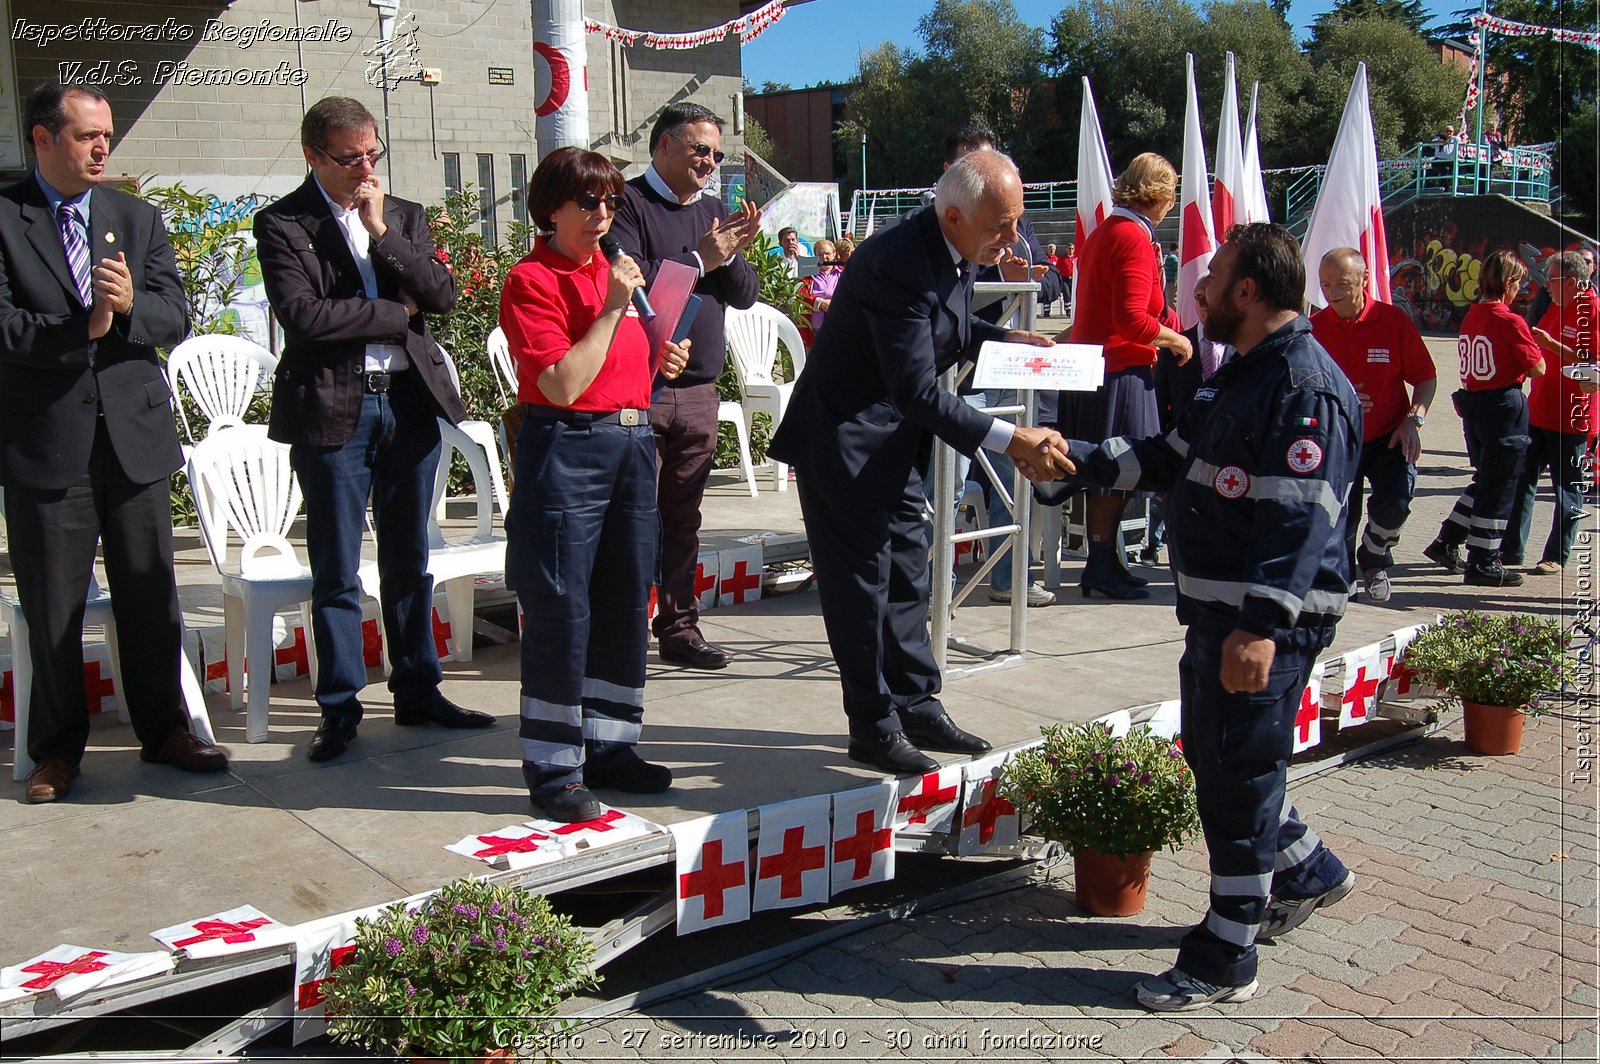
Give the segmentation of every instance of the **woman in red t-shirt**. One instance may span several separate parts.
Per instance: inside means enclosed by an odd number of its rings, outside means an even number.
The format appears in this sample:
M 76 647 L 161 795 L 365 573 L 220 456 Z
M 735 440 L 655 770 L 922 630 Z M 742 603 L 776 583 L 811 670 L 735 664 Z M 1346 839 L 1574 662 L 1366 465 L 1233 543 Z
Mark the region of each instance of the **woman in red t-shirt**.
M 1474 476 L 1424 555 L 1454 572 L 1464 572 L 1464 583 L 1479 586 L 1520 586 L 1522 576 L 1505 568 L 1501 560 L 1501 543 L 1528 442 L 1528 403 L 1521 386 L 1525 378 L 1542 376 L 1545 370 L 1541 349 L 1525 322 L 1509 308 L 1528 272 L 1516 254 L 1503 250 L 1492 253 L 1483 264 L 1479 279 L 1481 295 L 1462 321 L 1458 342 L 1462 388 L 1452 395 L 1463 424 L 1467 452 Z M 1463 563 L 1459 547 L 1467 546 L 1467 557 Z
M 1104 383 L 1096 392 L 1061 392 L 1058 416 L 1060 432 L 1067 437 L 1097 442 L 1120 436 L 1140 438 L 1161 432 L 1153 372 L 1159 346 L 1175 351 L 1181 364 L 1193 354 L 1188 340 L 1177 331 L 1178 322 L 1166 305 L 1161 264 L 1154 242 L 1154 230 L 1176 204 L 1177 174 L 1170 162 L 1155 153 L 1138 155 L 1113 185 L 1114 211 L 1087 238 L 1076 264 L 1080 287 L 1071 342 L 1102 345 L 1106 365 Z M 1079 582 L 1085 598 L 1095 591 L 1119 599 L 1148 598 L 1144 579 L 1131 575 L 1116 545 L 1118 529 L 1129 498 L 1151 494 L 1109 489 L 1090 489 L 1087 506 L 1088 559 Z
M 578 822 L 595 819 L 602 810 L 589 785 L 647 794 L 670 787 L 671 770 L 643 761 L 634 749 L 641 733 L 649 599 L 657 555 L 654 440 L 648 414 L 654 371 L 674 378 L 687 362 L 687 344 L 666 343 L 656 361 L 630 294 L 645 283 L 637 264 L 619 250 L 611 263 L 600 249 L 625 189 L 622 175 L 604 156 L 577 148 L 560 148 L 539 163 L 528 187 L 529 213 L 541 232 L 532 251 L 511 269 L 503 288 L 499 319 L 518 369 L 522 423 L 517 439 L 514 488 L 507 516 L 506 582 L 522 606 L 520 732 L 524 776 L 535 811 L 552 820 Z

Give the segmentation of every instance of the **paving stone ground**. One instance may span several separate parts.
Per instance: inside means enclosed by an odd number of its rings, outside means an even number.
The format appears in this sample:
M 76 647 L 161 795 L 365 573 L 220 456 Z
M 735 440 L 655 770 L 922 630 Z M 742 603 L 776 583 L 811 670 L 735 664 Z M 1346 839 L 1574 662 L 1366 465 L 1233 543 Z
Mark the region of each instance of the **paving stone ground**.
M 1156 858 L 1148 907 L 1137 918 L 1092 918 L 1074 905 L 1070 863 L 974 898 L 871 927 L 758 972 L 735 975 L 671 1001 L 578 1028 L 562 1056 L 570 1060 L 920 1060 L 1595 1060 L 1597 1055 L 1597 812 L 1592 708 L 1532 722 L 1521 755 L 1499 758 L 1476 756 L 1462 744 L 1458 716 L 1429 739 L 1302 780 L 1292 788 L 1297 805 L 1360 878 L 1357 892 L 1260 953 L 1262 992 L 1254 1001 L 1177 1016 L 1148 1014 L 1133 1001 L 1132 988 L 1143 976 L 1169 967 L 1178 937 L 1201 915 L 1205 901 L 1205 854 L 1200 844 Z

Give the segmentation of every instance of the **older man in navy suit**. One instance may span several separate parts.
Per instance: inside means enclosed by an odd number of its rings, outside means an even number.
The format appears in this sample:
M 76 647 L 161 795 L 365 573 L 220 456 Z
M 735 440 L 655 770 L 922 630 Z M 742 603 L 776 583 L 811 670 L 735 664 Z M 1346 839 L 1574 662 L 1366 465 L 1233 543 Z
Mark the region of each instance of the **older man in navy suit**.
M 975 269 L 996 264 L 1015 241 L 1023 207 L 1021 177 L 1008 157 L 988 150 L 970 153 L 946 170 L 935 191 L 935 201 L 863 244 L 852 258 L 769 451 L 794 467 L 830 645 L 840 670 L 851 758 L 896 773 L 920 773 L 938 768 L 919 748 L 965 753 L 988 751 L 988 742 L 959 728 L 945 712 L 925 619 L 929 592 L 924 487 L 934 434 L 969 456 L 981 446 L 1004 451 L 1031 477 L 1049 474 L 1067 454 L 1054 431 L 1014 426 L 982 413 L 939 387 L 937 376 L 987 339 L 1050 345 L 1043 335 L 1002 329 L 971 316 Z

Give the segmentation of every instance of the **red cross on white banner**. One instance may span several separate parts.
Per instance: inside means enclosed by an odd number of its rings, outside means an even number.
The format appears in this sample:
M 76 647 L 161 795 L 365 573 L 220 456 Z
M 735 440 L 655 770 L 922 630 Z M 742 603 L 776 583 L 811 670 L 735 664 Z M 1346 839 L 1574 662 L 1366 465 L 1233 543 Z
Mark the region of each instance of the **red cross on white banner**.
M 354 955 L 355 923 L 360 918 L 373 919 L 386 905 L 379 905 L 334 915 L 294 926 L 295 962 L 294 1001 L 292 1043 L 298 1045 L 325 1032 L 325 1002 L 322 987 L 334 969 L 348 962 Z M 401 899 L 401 903 L 409 907 L 421 903 L 431 891 Z
M 34 976 L 20 984 L 23 989 L 34 991 L 46 990 L 60 980 L 74 974 L 84 974 L 106 970 L 109 966 L 103 959 L 110 955 L 105 951 L 90 951 L 65 961 L 42 960 L 22 965 L 21 970 Z
M 1377 697 L 1382 681 L 1387 677 L 1379 644 L 1374 644 L 1343 654 L 1340 729 L 1364 724 L 1374 716 L 1377 708 Z
M 756 601 L 761 597 L 763 566 L 763 547 L 758 544 L 742 544 L 720 550 L 717 554 L 717 567 L 719 578 L 718 606 L 738 605 Z
M 1394 647 L 1393 652 L 1386 654 L 1389 675 L 1380 693 L 1379 702 L 1389 700 L 1400 701 L 1431 697 L 1436 693 L 1436 689 L 1422 681 L 1404 662 L 1405 651 L 1424 626 L 1419 625 L 1397 630 L 1392 637 Z
M 1014 805 L 998 793 L 998 786 L 1008 754 L 1002 752 L 971 761 L 965 765 L 965 793 L 958 851 L 962 855 L 974 854 L 990 849 L 1017 845 L 1020 839 L 1020 816 Z
M 109 711 L 104 703 L 117 696 L 114 680 L 110 675 L 102 675 L 102 663 L 96 660 L 85 660 L 83 664 L 85 683 L 86 702 L 90 713 L 100 713 Z
M 717 604 L 717 588 L 719 579 L 717 554 L 713 552 L 703 552 L 698 556 L 694 589 L 701 610 L 714 608 Z
M 747 812 L 741 809 L 670 826 L 676 849 L 677 933 L 682 935 L 706 928 L 748 920 L 750 913 L 750 871 Z
M 444 847 L 448 851 L 501 868 L 517 869 L 558 860 L 566 853 L 557 840 L 544 831 L 534 830 L 522 825 L 510 825 L 489 833 L 467 836 L 455 843 Z
M 1318 745 L 1321 740 L 1321 700 L 1324 666 L 1320 663 L 1313 666 L 1306 686 L 1303 690 L 1295 718 L 1293 752 L 1297 753 Z
M 9 999 L 28 994 L 52 993 L 60 1000 L 64 1001 L 91 990 L 167 973 L 172 970 L 173 956 L 165 951 L 131 953 L 93 949 L 76 945 L 60 945 L 15 965 L 0 968 L 0 999 Z
M 436 606 L 432 611 L 432 623 L 437 655 L 440 661 L 452 660 L 448 643 L 452 629 L 451 623 L 443 620 Z
M 196 933 L 186 938 L 175 941 L 173 945 L 179 949 L 214 940 L 218 940 L 231 945 L 254 942 L 256 930 L 269 925 L 272 921 L 264 916 L 235 922 L 211 919 L 198 921 L 192 926 Z
M 900 830 L 911 828 L 920 833 L 943 834 L 951 829 L 960 792 L 961 774 L 960 766 L 945 766 L 935 772 L 916 777 L 905 777 L 897 781 L 898 796 L 895 811 L 895 827 Z
M 276 648 L 274 654 L 274 678 L 279 682 L 288 682 L 309 673 L 309 662 L 307 648 L 307 632 L 303 625 L 294 625 L 292 629 L 292 638 L 286 646 Z
M 816 795 L 763 807 L 758 810 L 759 828 L 756 851 L 753 911 L 759 911 L 820 903 L 829 898 L 830 796 Z
M 834 894 L 859 886 L 892 880 L 895 872 L 894 831 L 892 821 L 898 788 L 895 781 L 887 780 L 881 783 L 833 795 L 833 810 L 831 887 Z
M 150 933 L 151 937 L 170 949 L 197 959 L 258 950 L 281 945 L 293 940 L 293 929 L 271 918 L 253 906 L 245 905 L 197 920 L 173 925 Z

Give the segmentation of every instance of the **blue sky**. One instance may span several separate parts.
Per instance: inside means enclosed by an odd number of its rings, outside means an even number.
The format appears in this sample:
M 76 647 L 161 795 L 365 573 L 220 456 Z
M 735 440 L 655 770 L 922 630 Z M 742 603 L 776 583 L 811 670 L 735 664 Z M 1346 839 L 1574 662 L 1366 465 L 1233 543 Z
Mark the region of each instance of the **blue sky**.
M 935 0 L 812 0 L 794 5 L 780 22 L 743 50 L 744 77 L 758 85 L 766 81 L 789 84 L 797 88 L 821 82 L 850 80 L 856 74 L 858 54 L 886 41 L 918 49 L 922 46 L 916 31 L 917 22 L 933 8 Z M 1013 0 L 1021 19 L 1044 28 L 1069 0 Z M 1290 7 L 1291 20 L 1302 38 L 1313 18 L 1333 7 L 1333 0 L 1296 0 Z M 1451 13 L 1466 6 L 1466 0 L 1425 0 L 1425 7 L 1434 17 L 1434 22 L 1449 21 Z

